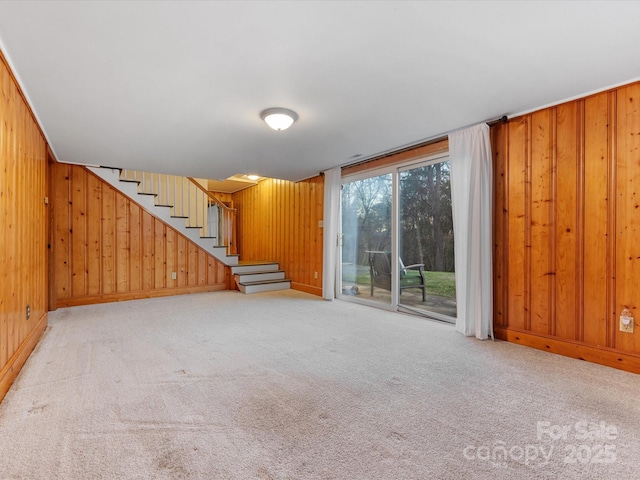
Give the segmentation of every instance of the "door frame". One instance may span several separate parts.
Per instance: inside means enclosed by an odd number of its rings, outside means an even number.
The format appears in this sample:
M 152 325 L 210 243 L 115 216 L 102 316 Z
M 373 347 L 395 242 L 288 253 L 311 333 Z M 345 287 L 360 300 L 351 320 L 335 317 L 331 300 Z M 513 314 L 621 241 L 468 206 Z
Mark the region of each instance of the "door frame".
M 339 232 L 338 253 L 336 257 L 336 297 L 343 300 L 392 311 L 399 311 L 450 323 L 455 323 L 455 318 L 440 314 L 436 312 L 430 312 L 414 309 L 400 304 L 399 285 L 398 275 L 392 272 L 399 272 L 399 219 L 400 211 L 399 198 L 400 188 L 399 175 L 403 171 L 443 162 L 449 155 L 448 151 L 434 153 L 397 163 L 360 171 L 356 173 L 342 177 L 338 219 Z M 342 221 L 342 193 L 344 184 L 391 173 L 391 259 L 392 263 L 391 294 L 391 303 L 387 304 L 343 294 L 342 289 L 342 248 L 343 244 Z

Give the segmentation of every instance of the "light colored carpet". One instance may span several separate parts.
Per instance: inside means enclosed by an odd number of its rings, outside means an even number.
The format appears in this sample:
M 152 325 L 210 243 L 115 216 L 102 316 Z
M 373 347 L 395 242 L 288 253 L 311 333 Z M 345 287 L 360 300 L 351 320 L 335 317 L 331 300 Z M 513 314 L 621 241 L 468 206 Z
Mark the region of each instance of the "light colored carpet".
M 450 325 L 339 301 L 329 302 L 293 290 L 245 296 L 232 291 L 62 309 L 50 314 L 50 327 L 0 407 L 0 479 L 473 479 L 634 479 L 640 477 L 640 376 L 503 342 L 483 342 L 458 335 Z

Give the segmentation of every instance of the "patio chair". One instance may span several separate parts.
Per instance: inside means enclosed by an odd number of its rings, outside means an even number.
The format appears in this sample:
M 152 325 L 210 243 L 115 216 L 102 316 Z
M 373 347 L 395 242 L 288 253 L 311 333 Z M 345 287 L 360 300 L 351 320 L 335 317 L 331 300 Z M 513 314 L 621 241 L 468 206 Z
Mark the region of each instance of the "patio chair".
M 371 281 L 371 297 L 374 292 L 374 287 L 376 287 L 391 291 L 391 253 L 386 251 L 367 251 L 368 255 Z M 420 289 L 422 292 L 422 302 L 426 301 L 426 283 L 424 273 L 424 264 L 414 264 L 405 266 L 401 258 L 399 259 L 400 275 L 400 280 L 399 293 L 406 289 Z

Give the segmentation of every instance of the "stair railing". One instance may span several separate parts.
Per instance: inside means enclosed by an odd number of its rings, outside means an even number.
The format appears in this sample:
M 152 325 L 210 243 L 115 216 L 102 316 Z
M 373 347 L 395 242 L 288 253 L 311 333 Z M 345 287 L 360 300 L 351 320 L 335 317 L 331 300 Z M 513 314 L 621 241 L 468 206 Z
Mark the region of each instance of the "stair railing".
M 237 254 L 236 243 L 236 217 L 237 209 L 228 206 L 217 198 L 214 194 L 210 192 L 195 178 L 187 177 L 198 190 L 198 195 L 203 194 L 208 199 L 209 213 L 213 214 L 213 218 L 209 216 L 209 225 L 215 225 L 218 235 L 219 245 L 224 245 L 228 246 L 228 254 Z
M 155 195 L 155 205 L 171 207 L 171 215 L 175 217 L 184 217 L 187 228 L 199 228 L 201 237 L 211 238 L 215 246 L 227 246 L 227 254 L 236 254 L 236 209 L 227 206 L 210 192 L 194 178 L 128 170 L 122 170 L 120 176 L 121 180 L 139 182 L 139 193 Z

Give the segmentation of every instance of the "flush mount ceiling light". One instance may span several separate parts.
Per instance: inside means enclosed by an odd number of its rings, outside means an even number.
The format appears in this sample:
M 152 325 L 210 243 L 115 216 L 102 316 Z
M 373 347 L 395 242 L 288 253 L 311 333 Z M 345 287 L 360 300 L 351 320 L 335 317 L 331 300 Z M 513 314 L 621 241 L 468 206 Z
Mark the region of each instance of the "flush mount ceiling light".
M 259 179 L 260 177 L 258 175 L 252 174 L 250 174 L 246 177 L 250 180 L 255 181 Z
M 261 112 L 260 116 L 267 124 L 271 128 L 278 131 L 285 130 L 291 126 L 298 118 L 298 116 L 294 111 L 283 108 L 270 108 Z

